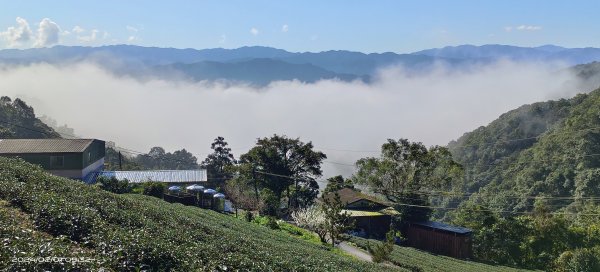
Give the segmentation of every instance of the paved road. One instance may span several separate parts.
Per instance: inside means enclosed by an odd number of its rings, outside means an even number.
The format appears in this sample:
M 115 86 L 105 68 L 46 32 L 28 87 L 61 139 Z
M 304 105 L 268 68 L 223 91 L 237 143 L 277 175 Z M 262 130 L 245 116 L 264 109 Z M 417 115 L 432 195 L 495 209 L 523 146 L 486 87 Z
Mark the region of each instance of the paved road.
M 345 242 L 341 242 L 338 244 L 338 248 L 360 259 L 365 261 L 372 262 L 372 258 L 370 254 L 364 251 Z

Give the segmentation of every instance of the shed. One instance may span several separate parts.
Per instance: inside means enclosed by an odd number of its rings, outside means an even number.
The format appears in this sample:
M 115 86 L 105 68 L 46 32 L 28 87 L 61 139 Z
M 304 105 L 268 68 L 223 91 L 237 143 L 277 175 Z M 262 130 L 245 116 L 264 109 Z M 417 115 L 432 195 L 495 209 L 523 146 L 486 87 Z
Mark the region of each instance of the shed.
M 472 230 L 464 227 L 454 226 L 439 222 L 425 221 L 423 222 L 415 222 L 409 223 L 407 228 L 406 237 L 410 246 L 423 250 L 434 253 L 452 257 L 464 259 L 472 257 Z
M 76 179 L 84 179 L 93 172 L 101 171 L 104 165 L 105 149 L 105 142 L 97 139 L 0 139 L 0 156 L 9 157 L 18 157 L 30 163 L 39 165 L 44 169 L 54 175 Z

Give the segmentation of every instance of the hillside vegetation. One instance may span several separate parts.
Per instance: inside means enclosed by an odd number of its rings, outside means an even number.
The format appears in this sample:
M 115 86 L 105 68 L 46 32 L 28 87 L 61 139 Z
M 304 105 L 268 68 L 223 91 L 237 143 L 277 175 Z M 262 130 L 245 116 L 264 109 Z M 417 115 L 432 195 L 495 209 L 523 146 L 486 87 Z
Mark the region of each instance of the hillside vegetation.
M 455 271 L 476 271 L 499 272 L 506 272 L 529 271 L 531 270 L 518 269 L 502 266 L 490 265 L 466 260 L 462 260 L 444 256 L 438 256 L 413 248 L 408 247 L 394 246 L 394 249 L 391 254 L 390 261 L 396 265 L 413 271 L 424 272 Z M 370 240 L 358 237 L 351 237 L 349 241 L 366 250 L 368 244 L 376 244 L 381 242 L 374 240 Z
M 585 197 L 596 196 L 600 191 L 600 155 L 600 88 L 588 94 L 580 94 L 572 98 L 526 105 L 502 115 L 489 125 L 468 133 L 448 145 L 455 159 L 464 165 L 467 173 L 464 188 L 468 193 L 474 193 L 469 199 L 500 210 L 519 211 L 531 211 L 536 197 L 543 197 L 549 210 L 559 210 L 582 203 Z
M 134 270 L 151 268 L 156 271 L 174 270 L 179 271 L 220 270 L 291 271 L 370 271 L 393 270 L 393 268 L 361 262 L 335 254 L 326 246 L 316 245 L 264 227 L 242 221 L 226 215 L 203 209 L 168 203 L 156 198 L 140 195 L 117 195 L 71 180 L 50 175 L 38 167 L 15 159 L 0 158 L 0 235 L 2 243 L 0 250 L 0 264 L 4 270 L 58 270 L 74 268 L 95 268 L 104 267 L 113 270 Z M 13 262 L 17 258 L 47 256 L 92 258 L 93 262 L 69 263 L 65 265 L 56 263 Z
M 0 98 L 0 139 L 5 138 L 59 138 L 60 135 L 37 118 L 32 107 L 28 106 L 25 102 L 18 98 L 13 101 L 8 97 L 4 96 Z

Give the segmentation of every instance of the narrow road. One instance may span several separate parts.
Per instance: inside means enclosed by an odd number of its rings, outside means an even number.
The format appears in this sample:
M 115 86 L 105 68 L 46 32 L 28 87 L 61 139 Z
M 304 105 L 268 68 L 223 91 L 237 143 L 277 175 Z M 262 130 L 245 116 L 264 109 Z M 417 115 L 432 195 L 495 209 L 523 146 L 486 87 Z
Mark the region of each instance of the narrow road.
M 347 243 L 342 241 L 338 244 L 338 248 L 360 259 L 368 262 L 372 262 L 372 258 L 370 254 L 362 250 Z

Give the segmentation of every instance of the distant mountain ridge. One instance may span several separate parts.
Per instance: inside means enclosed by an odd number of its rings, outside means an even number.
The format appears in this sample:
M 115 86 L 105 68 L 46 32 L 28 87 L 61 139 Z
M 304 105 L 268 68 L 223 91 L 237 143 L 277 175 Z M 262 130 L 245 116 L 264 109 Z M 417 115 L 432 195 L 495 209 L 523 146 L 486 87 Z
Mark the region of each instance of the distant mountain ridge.
M 600 48 L 568 48 L 552 45 L 546 45 L 535 47 L 521 47 L 505 45 L 484 45 L 480 46 L 468 45 L 460 45 L 458 46 L 449 46 L 441 48 L 429 49 L 411 53 L 415 55 L 422 55 L 434 57 L 461 59 L 507 59 L 519 61 L 562 61 L 569 65 L 573 65 L 586 63 L 596 61 L 600 59 Z
M 552 45 L 547 45 L 536 47 L 521 47 L 505 45 L 464 45 L 424 50 L 408 54 L 400 54 L 391 52 L 379 53 L 365 53 L 342 50 L 334 50 L 319 52 L 290 52 L 285 50 L 260 46 L 249 46 L 232 49 L 215 48 L 211 49 L 186 49 L 147 47 L 128 45 L 109 45 L 97 47 L 69 46 L 55 46 L 51 48 L 13 49 L 0 50 L 0 64 L 9 65 L 19 65 L 43 62 L 53 64 L 75 63 L 82 61 L 91 61 L 100 65 L 117 74 L 127 74 L 135 76 L 156 75 L 156 71 L 164 72 L 165 66 L 172 70 L 177 70 L 187 78 L 197 80 L 225 80 L 235 82 L 243 82 L 263 86 L 273 81 L 294 79 L 304 82 L 313 82 L 323 79 L 335 78 L 340 80 L 349 81 L 358 79 L 367 81 L 381 69 L 392 66 L 402 66 L 408 71 L 421 71 L 431 69 L 440 63 L 456 68 L 467 67 L 474 64 L 488 63 L 501 59 L 520 61 L 559 61 L 569 65 L 582 64 L 600 60 L 600 48 L 568 48 Z

